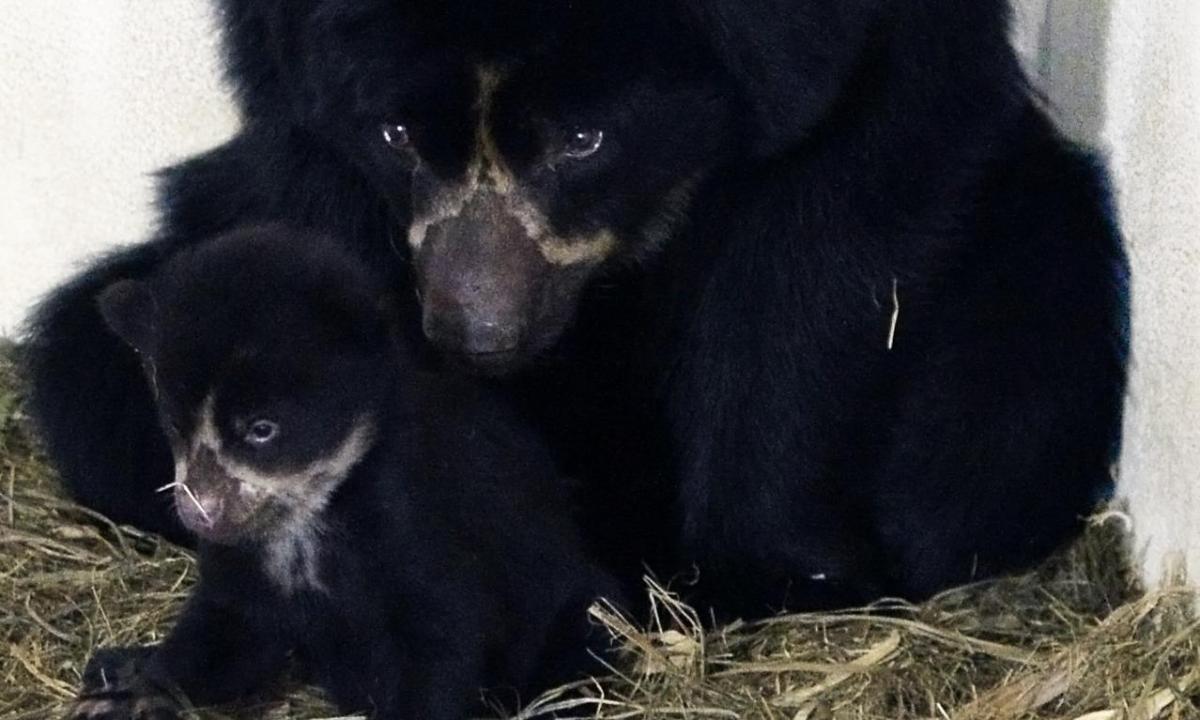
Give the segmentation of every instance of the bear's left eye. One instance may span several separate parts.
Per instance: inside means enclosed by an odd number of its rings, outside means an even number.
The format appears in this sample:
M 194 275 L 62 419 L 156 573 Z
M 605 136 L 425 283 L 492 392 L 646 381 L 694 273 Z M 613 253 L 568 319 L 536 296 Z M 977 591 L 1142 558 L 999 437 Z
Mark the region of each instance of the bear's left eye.
M 390 124 L 386 123 L 381 126 L 380 131 L 383 139 L 388 146 L 396 150 L 401 150 L 409 147 L 411 143 L 411 137 L 407 126 L 400 124 Z
M 249 444 L 256 446 L 264 446 L 275 440 L 279 433 L 280 429 L 279 425 L 273 421 L 265 419 L 260 419 L 251 423 L 244 437 L 245 441 Z
M 601 130 L 575 128 L 567 134 L 563 149 L 563 155 L 570 158 L 579 159 L 588 157 L 596 153 L 603 144 L 604 134 Z

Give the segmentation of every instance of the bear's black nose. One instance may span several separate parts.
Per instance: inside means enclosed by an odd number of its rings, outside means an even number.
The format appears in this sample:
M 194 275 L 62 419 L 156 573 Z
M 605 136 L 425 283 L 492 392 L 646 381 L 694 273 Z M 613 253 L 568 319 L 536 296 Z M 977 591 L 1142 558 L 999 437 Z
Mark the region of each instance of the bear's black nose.
M 473 308 L 460 308 L 456 311 L 434 312 L 432 304 L 426 306 L 423 319 L 423 328 L 425 336 L 438 347 L 446 351 L 468 356 L 482 356 L 515 354 L 519 351 L 522 341 L 522 323 L 515 319 L 506 320 L 478 312 Z

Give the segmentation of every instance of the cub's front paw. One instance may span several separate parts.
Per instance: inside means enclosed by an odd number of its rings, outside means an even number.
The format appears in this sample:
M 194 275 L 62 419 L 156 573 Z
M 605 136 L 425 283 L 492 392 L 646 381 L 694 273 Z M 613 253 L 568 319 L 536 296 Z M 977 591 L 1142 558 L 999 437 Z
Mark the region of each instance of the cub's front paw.
M 153 648 L 114 648 L 97 651 L 88 663 L 83 676 L 83 686 L 77 699 L 66 715 L 66 720 L 179 720 L 182 707 L 168 686 L 154 678 L 148 667 Z

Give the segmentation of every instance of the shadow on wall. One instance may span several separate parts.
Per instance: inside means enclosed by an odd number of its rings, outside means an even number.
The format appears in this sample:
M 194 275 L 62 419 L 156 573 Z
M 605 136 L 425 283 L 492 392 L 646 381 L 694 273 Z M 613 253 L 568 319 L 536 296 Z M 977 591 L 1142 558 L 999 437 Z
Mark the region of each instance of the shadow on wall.
M 1048 100 L 1050 111 L 1066 135 L 1087 145 L 1098 145 L 1105 123 L 1106 78 L 1105 73 L 1112 0 L 1018 0 L 1026 12 L 1041 11 L 1040 26 L 1036 38 L 1036 52 L 1031 64 L 1033 78 Z

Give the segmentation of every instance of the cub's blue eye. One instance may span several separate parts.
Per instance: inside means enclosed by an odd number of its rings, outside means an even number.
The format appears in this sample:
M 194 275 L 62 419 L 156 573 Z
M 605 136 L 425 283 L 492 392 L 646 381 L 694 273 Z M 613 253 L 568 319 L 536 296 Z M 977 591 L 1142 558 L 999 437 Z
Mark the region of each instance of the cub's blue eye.
M 566 136 L 563 152 L 565 156 L 576 159 L 586 158 L 596 153 L 603 144 L 604 134 L 602 130 L 574 129 Z
M 246 433 L 245 440 L 249 444 L 257 446 L 263 446 L 268 444 L 275 440 L 279 433 L 280 429 L 278 424 L 269 420 L 261 419 L 252 423 Z
M 390 147 L 397 150 L 408 148 L 411 142 L 411 138 L 408 128 L 402 124 L 383 124 L 380 130 L 385 143 Z

